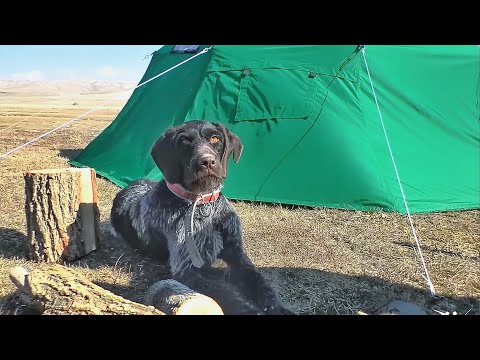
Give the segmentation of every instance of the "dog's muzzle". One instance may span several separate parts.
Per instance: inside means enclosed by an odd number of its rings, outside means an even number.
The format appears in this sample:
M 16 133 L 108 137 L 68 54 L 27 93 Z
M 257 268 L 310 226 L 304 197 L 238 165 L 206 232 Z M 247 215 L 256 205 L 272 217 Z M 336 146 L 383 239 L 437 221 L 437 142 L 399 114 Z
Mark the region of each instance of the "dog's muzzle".
M 209 172 L 215 170 L 217 166 L 217 162 L 214 156 L 212 155 L 208 154 L 200 157 L 197 162 L 197 167 L 200 171 L 204 171 L 206 170 Z
M 204 154 L 193 158 L 191 164 L 192 164 L 190 168 L 194 170 L 194 175 L 192 174 L 196 180 L 209 176 L 221 179 L 222 178 L 221 173 L 220 164 L 218 160 L 214 156 L 210 154 Z

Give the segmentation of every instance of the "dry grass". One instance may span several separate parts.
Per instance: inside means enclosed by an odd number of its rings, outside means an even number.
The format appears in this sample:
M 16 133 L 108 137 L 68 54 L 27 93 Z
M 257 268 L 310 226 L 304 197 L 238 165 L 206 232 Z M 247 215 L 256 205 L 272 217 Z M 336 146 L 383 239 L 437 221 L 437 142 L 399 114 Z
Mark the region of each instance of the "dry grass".
M 421 275 L 421 266 L 414 249 L 412 236 L 405 215 L 395 214 L 286 207 L 271 205 L 234 202 L 243 222 L 246 248 L 254 262 L 279 290 L 283 301 L 298 314 L 354 314 L 359 310 L 370 311 L 393 299 L 409 300 L 426 306 L 432 315 L 436 309 L 472 314 L 480 314 L 480 210 L 413 216 L 429 271 L 437 293 L 445 298 L 433 301 Z M 118 102 L 57 132 L 33 145 L 0 161 L 0 247 L 0 314 L 26 313 L 14 293 L 14 288 L 8 277 L 8 269 L 19 264 L 32 268 L 40 265 L 24 260 L 25 228 L 23 172 L 33 169 L 60 167 L 68 167 L 67 161 L 90 142 L 115 116 L 124 102 Z M 100 249 L 80 260 L 70 264 L 96 283 L 128 299 L 141 302 L 149 285 L 158 280 L 170 276 L 167 267 L 142 258 L 124 244 L 116 242 L 108 232 L 106 226 L 112 200 L 119 188 L 107 181 L 97 178 L 102 226 L 102 244 Z M 87 95 L 75 96 L 76 106 L 59 97 L 29 97 L 26 103 L 17 97 L 0 97 L 0 155 L 103 101 Z M 48 110 L 48 115 L 34 116 L 22 122 L 18 122 L 41 110 Z

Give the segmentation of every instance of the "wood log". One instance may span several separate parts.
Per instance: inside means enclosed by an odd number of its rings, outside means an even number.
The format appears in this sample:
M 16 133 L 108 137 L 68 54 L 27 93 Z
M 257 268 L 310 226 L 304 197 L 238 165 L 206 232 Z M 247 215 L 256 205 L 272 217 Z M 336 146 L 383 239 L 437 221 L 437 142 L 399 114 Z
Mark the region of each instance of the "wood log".
M 194 291 L 185 285 L 173 279 L 168 279 L 156 282 L 147 291 L 144 302 L 147 305 L 151 305 L 169 315 L 222 315 L 224 314 L 220 306 L 211 298 Z
M 70 268 L 57 264 L 46 264 L 40 269 L 33 270 L 30 274 L 24 267 L 13 267 L 10 272 L 10 278 L 18 289 L 21 300 L 28 306 L 46 315 L 165 315 L 165 313 L 153 307 L 130 301 L 112 293 L 91 282 L 87 278 Z
M 59 263 L 66 261 L 73 261 L 86 255 L 98 247 L 100 237 L 98 199 L 96 185 L 95 170 L 88 168 L 68 168 L 64 169 L 56 169 L 36 170 L 24 173 L 26 201 L 25 206 L 27 225 L 27 254 L 30 259 L 38 262 Z

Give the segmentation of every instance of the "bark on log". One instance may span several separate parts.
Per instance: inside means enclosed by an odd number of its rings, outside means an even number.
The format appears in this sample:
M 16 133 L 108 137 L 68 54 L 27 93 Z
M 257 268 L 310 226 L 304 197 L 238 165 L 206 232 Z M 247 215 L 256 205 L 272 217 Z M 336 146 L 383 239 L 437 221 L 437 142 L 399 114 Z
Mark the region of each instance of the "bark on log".
M 51 169 L 32 171 L 24 173 L 26 201 L 25 206 L 27 229 L 28 255 L 33 261 L 55 263 L 66 261 L 73 261 L 86 255 L 98 247 L 100 238 L 98 199 L 96 185 L 95 170 L 87 168 L 68 168 L 66 169 Z
M 168 279 L 159 281 L 152 285 L 147 292 L 144 301 L 146 305 L 152 305 L 156 308 L 164 312 L 168 315 L 222 315 L 224 314 L 220 306 L 211 298 L 194 291 L 185 285 L 172 279 Z
M 30 273 L 22 267 L 11 268 L 10 278 L 19 290 L 20 297 L 25 304 L 46 315 L 165 315 L 165 313 L 153 307 L 133 302 L 114 294 L 94 284 L 82 275 L 70 268 L 57 264 L 51 264 L 35 270 Z

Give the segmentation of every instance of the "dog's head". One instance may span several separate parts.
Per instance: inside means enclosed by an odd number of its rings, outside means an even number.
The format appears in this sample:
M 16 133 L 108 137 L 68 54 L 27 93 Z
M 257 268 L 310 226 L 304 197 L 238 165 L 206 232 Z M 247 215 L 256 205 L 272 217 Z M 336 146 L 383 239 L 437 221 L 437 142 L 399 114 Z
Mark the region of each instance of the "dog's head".
M 240 138 L 221 124 L 202 120 L 193 120 L 174 127 L 170 127 L 156 142 L 152 148 L 151 155 L 154 161 L 162 173 L 166 181 L 179 184 L 189 191 L 196 193 L 202 193 L 209 192 L 218 188 L 227 176 L 228 159 L 232 153 L 235 162 L 239 161 L 243 148 Z

